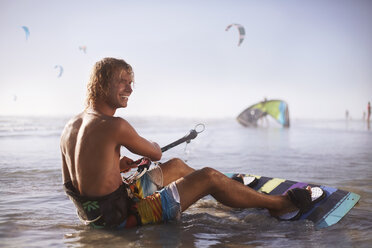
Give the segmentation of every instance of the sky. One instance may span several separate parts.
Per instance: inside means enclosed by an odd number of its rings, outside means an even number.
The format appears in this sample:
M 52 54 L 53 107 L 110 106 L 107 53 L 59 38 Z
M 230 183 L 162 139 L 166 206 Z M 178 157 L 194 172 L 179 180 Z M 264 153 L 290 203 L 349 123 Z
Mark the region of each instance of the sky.
M 121 58 L 133 66 L 135 77 L 135 86 L 127 108 L 118 111 L 117 115 L 140 116 L 194 117 L 218 118 L 235 117 L 247 107 L 264 99 L 282 99 L 288 103 L 291 118 L 331 119 L 344 119 L 346 110 L 353 119 L 361 119 L 367 108 L 367 102 L 372 100 L 372 0 L 316 0 L 308 1 L 276 0 L 176 1 L 114 0 L 102 1 L 32 1 L 0 0 L 0 115 L 75 115 L 83 110 L 87 84 L 92 67 L 95 62 L 105 57 Z M 226 26 L 233 23 L 244 25 L 246 35 L 242 44 L 238 46 L 239 37 L 237 28 L 225 31 Z M 27 40 L 22 26 L 27 26 L 31 32 Z M 64 71 L 60 78 L 56 65 L 63 65 Z M 87 46 L 86 55 L 78 46 Z

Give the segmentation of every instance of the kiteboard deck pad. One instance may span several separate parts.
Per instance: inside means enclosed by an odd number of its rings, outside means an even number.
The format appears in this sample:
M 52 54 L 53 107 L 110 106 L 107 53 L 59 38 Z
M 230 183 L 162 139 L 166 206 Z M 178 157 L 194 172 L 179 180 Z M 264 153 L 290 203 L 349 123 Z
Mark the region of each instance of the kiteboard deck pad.
M 327 194 L 321 201 L 317 203 L 307 212 L 300 217 L 300 221 L 306 219 L 312 221 L 317 229 L 328 227 L 335 224 L 347 214 L 355 205 L 359 201 L 360 197 L 358 194 L 322 185 L 311 184 L 276 178 L 247 174 L 229 173 L 225 173 L 225 175 L 231 178 L 235 177 L 238 175 L 243 176 L 244 184 L 259 192 L 271 195 L 283 195 L 289 190 L 295 188 L 303 188 L 307 186 L 315 187 L 319 187 Z

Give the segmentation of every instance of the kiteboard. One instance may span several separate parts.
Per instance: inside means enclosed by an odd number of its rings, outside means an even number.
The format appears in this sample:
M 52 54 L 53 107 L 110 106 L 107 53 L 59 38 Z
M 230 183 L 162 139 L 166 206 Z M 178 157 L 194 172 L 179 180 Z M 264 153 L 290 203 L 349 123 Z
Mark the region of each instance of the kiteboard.
M 339 221 L 353 208 L 360 198 L 358 194 L 326 186 L 293 181 L 289 180 L 247 174 L 225 173 L 225 175 L 231 178 L 236 177 L 238 175 L 243 176 L 244 184 L 259 192 L 265 193 L 271 195 L 280 195 L 284 194 L 289 190 L 295 188 L 302 188 L 308 185 L 312 187 L 319 187 L 327 194 L 324 198 L 313 206 L 310 210 L 302 215 L 299 220 L 309 220 L 313 222 L 316 228 L 325 228 L 337 223 Z

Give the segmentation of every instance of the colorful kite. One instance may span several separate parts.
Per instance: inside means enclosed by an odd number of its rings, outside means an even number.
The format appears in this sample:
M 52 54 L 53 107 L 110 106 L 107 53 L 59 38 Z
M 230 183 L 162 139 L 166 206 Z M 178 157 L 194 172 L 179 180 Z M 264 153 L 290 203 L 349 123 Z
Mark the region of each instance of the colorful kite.
M 289 114 L 288 107 L 287 103 L 281 100 L 269 100 L 267 101 L 263 101 L 253 105 L 244 110 L 237 118 L 238 122 L 244 126 L 257 126 L 257 122 L 268 115 L 277 121 L 285 127 L 289 127 L 290 122 L 289 119 Z

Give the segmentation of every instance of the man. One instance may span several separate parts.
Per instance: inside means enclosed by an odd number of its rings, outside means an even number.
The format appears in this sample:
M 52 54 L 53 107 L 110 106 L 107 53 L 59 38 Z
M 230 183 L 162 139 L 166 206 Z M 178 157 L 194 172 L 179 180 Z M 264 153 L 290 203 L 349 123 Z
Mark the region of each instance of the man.
M 283 196 L 271 196 L 259 193 L 211 168 L 205 168 L 195 171 L 179 159 L 173 159 L 156 167 L 130 185 L 123 183 L 120 172 L 125 172 L 137 167 L 138 163 L 124 156 L 120 158 L 120 147 L 123 146 L 133 153 L 146 157 L 153 161 L 161 160 L 162 153 L 158 144 L 147 140 L 139 135 L 127 121 L 119 117 L 114 117 L 116 109 L 127 107 L 128 99 L 132 93 L 133 73 L 131 66 L 123 60 L 111 58 L 105 58 L 95 64 L 88 85 L 87 106 L 84 112 L 71 119 L 66 125 L 61 136 L 62 168 L 64 185 L 66 192 L 77 208 L 79 218 L 85 223 L 95 227 L 126 228 L 143 224 L 163 222 L 179 218 L 181 212 L 185 210 L 196 201 L 209 194 L 213 196 L 216 200 L 228 206 L 238 208 L 267 208 L 272 216 L 279 216 L 294 210 L 297 215 L 308 210 L 313 203 L 311 197 L 311 189 L 297 189 Z

